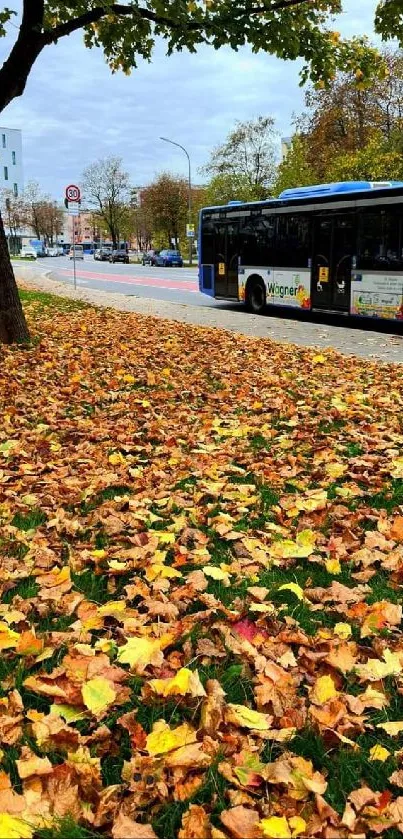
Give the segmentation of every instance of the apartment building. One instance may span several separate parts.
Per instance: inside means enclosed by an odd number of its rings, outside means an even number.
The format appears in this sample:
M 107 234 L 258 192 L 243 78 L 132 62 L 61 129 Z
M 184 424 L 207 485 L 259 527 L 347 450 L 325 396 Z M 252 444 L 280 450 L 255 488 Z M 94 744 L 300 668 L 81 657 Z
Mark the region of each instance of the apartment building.
M 23 172 L 22 149 L 22 133 L 20 130 L 0 127 L 0 190 L 6 189 L 12 191 L 16 197 L 23 192 Z

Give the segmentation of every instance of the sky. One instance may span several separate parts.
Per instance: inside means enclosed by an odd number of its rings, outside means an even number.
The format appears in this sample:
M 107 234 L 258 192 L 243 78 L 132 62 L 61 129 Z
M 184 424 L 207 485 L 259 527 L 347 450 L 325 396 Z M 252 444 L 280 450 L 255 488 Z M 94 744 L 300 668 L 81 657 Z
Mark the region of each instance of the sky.
M 101 49 L 85 49 L 80 32 L 46 49 L 39 58 L 28 81 L 24 95 L 10 104 L 0 117 L 0 123 L 9 128 L 21 128 L 23 135 L 24 181 L 37 180 L 44 191 L 56 199 L 62 199 L 66 184 L 80 182 L 83 168 L 96 160 L 112 155 L 121 157 L 133 185 L 145 186 L 162 170 L 187 176 L 187 161 L 183 152 L 161 141 L 159 136 L 166 136 L 184 145 L 191 156 L 193 183 L 203 183 L 199 169 L 208 160 L 211 149 L 222 142 L 236 121 L 253 118 L 260 114 L 274 116 L 279 136 L 291 134 L 293 115 L 303 111 L 303 91 L 299 86 L 299 63 L 287 62 L 262 53 L 254 56 L 247 47 L 236 53 L 226 48 L 216 51 L 204 45 L 196 55 L 184 52 L 167 57 L 161 44 L 157 46 L 151 63 L 141 61 L 129 78 L 120 72 L 113 76 L 105 63 Z M 334 27 L 346 36 L 366 34 L 373 38 L 373 21 L 377 0 L 344 0 L 344 12 Z M 16 34 L 15 27 L 9 27 L 8 37 L 0 40 L 0 65 L 4 60 Z M 18 0 L 6 4 L 18 9 Z

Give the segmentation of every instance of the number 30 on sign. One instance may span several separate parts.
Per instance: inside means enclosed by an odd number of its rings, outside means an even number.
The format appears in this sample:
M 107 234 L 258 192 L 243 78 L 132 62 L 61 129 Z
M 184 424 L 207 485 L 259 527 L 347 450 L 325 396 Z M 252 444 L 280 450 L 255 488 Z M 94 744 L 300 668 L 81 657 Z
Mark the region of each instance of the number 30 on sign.
M 72 184 L 66 187 L 65 195 L 67 200 L 71 202 L 77 202 L 80 200 L 81 196 L 80 190 L 78 186 Z

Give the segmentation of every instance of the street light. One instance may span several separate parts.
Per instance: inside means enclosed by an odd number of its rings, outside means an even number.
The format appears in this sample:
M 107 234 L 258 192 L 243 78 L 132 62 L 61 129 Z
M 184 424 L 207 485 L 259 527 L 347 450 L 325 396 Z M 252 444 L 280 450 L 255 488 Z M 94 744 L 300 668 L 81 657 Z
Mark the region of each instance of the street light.
M 191 182 L 191 168 L 190 157 L 188 152 L 185 147 L 176 142 L 164 137 L 160 137 L 160 140 L 169 143 L 178 147 L 186 154 L 188 161 L 188 221 L 189 227 L 192 223 L 192 205 Z M 193 248 L 192 243 L 192 237 L 189 236 L 189 265 L 192 266 L 192 252 Z

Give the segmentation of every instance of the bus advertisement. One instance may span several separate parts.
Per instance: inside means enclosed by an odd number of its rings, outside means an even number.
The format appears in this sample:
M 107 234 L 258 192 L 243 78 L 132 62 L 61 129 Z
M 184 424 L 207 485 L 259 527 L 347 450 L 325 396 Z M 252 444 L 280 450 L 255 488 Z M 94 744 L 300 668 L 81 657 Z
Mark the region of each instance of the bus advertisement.
M 199 287 L 201 292 L 217 299 L 237 300 L 244 303 L 249 311 L 260 313 L 268 306 L 278 306 L 361 317 L 403 320 L 403 182 L 367 182 L 363 181 L 320 185 L 284 191 L 278 198 L 253 203 L 231 202 L 227 205 L 203 209 L 200 214 L 199 235 Z

